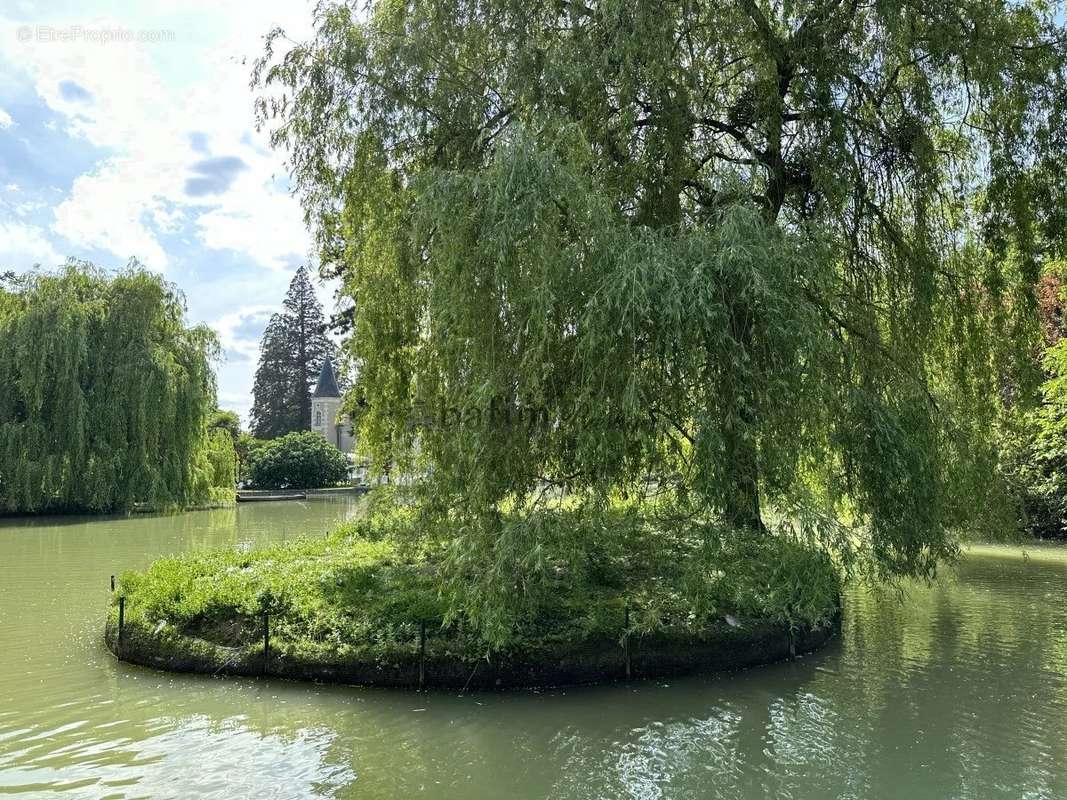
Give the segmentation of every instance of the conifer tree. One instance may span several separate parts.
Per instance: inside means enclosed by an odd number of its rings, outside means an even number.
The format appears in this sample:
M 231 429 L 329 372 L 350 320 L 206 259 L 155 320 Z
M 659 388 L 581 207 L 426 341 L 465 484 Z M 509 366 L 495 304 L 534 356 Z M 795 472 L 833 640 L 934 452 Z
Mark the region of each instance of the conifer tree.
M 256 438 L 274 438 L 291 432 L 310 429 L 311 397 L 314 382 L 324 360 L 336 357 L 336 348 L 326 334 L 326 324 L 322 307 L 316 296 L 306 267 L 301 267 L 291 282 L 284 301 L 282 311 L 272 316 L 261 339 L 260 358 L 253 389 L 252 429 Z

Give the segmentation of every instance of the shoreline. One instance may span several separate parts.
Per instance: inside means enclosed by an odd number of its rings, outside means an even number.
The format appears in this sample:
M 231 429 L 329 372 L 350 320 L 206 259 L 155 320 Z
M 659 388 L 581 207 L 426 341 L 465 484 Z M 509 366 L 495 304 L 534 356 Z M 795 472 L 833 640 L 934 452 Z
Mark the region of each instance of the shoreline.
M 164 671 L 217 675 L 283 678 L 310 682 L 404 689 L 524 689 L 587 685 L 735 671 L 784 661 L 822 648 L 840 634 L 841 620 L 840 605 L 833 619 L 825 626 L 791 628 L 781 624 L 753 620 L 737 628 L 718 622 L 696 635 L 655 634 L 619 639 L 600 638 L 526 651 L 510 651 L 471 661 L 449 653 L 448 638 L 429 635 L 421 658 L 419 643 L 389 659 L 376 662 L 347 659 L 338 654 L 312 659 L 270 649 L 265 660 L 262 640 L 240 647 L 227 647 L 162 626 L 151 631 L 138 622 L 125 623 L 120 646 L 117 623 L 109 617 L 104 634 L 105 645 L 118 660 Z

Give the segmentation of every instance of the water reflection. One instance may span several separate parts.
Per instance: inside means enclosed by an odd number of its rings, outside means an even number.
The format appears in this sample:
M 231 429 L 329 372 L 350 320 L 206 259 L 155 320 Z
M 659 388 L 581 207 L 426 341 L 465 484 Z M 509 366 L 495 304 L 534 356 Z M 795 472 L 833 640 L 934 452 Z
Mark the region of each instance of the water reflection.
M 329 729 L 309 728 L 294 732 L 263 734 L 245 728 L 238 717 L 218 722 L 202 715 L 179 721 L 165 719 L 143 727 L 131 729 L 116 737 L 111 729 L 128 721 L 119 720 L 80 732 L 75 743 L 35 757 L 31 752 L 15 753 L 19 766 L 3 770 L 5 793 L 60 793 L 68 797 L 136 796 L 157 798 L 178 797 L 222 798 L 249 797 L 291 798 L 330 795 L 356 778 L 348 765 L 330 765 L 326 757 L 337 734 Z M 48 739 L 52 742 L 57 731 L 51 731 Z
M 176 516 L 108 520 L 0 521 L 0 736 L 0 793 L 37 797 L 331 797 L 580 798 L 1065 797 L 1067 633 L 1067 559 L 1062 551 L 1037 551 L 1026 560 L 1006 550 L 976 551 L 938 585 L 912 588 L 906 603 L 857 588 L 849 592 L 842 638 L 815 656 L 738 675 L 552 692 L 468 695 L 404 693 L 290 683 L 169 675 L 116 663 L 99 643 L 108 574 L 144 565 L 159 554 L 228 543 L 259 542 L 323 531 L 354 508 L 347 502 L 318 500 Z

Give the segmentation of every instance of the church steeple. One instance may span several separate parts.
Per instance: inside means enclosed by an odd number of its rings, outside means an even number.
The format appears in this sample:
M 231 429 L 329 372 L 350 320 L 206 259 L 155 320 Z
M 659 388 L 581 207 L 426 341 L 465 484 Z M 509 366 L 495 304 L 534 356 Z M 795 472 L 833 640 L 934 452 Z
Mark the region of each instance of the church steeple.
M 337 383 L 331 361 L 327 358 L 323 363 L 315 390 L 312 396 L 315 398 L 336 397 L 341 396 Z

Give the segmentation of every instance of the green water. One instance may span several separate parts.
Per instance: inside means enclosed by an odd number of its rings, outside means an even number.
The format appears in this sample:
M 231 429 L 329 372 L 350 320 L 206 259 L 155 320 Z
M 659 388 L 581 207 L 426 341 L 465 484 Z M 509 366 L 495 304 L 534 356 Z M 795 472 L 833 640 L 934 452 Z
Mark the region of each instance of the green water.
M 1045 798 L 1067 797 L 1067 552 L 988 549 L 972 552 L 954 575 L 931 588 L 914 588 L 905 604 L 855 589 L 847 595 L 843 636 L 826 650 L 805 659 L 734 675 L 594 688 L 503 694 L 408 693 L 266 681 L 163 674 L 117 663 L 100 643 L 109 574 L 144 566 L 158 555 L 222 544 L 257 543 L 322 531 L 354 510 L 349 499 L 333 498 L 150 518 L 0 520 L 0 795 L 39 797 L 266 798 L 751 798 Z

